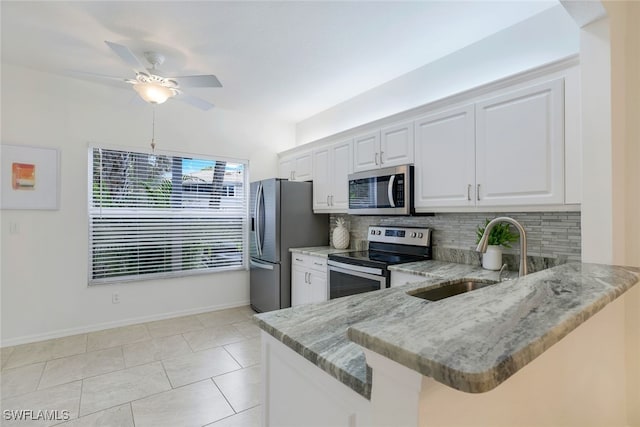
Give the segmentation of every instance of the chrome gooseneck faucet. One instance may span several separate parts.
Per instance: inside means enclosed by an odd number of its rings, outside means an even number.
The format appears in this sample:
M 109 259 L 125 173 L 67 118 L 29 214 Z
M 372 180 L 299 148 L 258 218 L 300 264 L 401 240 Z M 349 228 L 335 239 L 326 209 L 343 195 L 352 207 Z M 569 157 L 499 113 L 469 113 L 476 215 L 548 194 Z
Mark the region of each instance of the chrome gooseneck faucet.
M 485 229 L 480 241 L 477 246 L 476 251 L 483 253 L 485 253 L 487 249 L 488 241 L 491 231 L 497 223 L 505 222 L 511 224 L 518 230 L 520 243 L 520 257 L 519 276 L 521 277 L 527 275 L 527 258 L 526 247 L 527 249 L 526 233 L 522 225 L 511 217 L 499 217 L 490 221 L 485 228 Z

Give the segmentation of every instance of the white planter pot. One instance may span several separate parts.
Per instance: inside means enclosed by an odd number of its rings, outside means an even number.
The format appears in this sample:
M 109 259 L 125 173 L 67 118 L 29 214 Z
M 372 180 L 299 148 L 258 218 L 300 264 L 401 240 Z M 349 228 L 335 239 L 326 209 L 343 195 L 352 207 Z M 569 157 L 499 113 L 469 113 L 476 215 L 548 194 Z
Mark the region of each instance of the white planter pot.
M 501 246 L 493 245 L 488 245 L 487 250 L 482 257 L 482 268 L 490 270 L 500 270 L 502 266 L 502 250 Z

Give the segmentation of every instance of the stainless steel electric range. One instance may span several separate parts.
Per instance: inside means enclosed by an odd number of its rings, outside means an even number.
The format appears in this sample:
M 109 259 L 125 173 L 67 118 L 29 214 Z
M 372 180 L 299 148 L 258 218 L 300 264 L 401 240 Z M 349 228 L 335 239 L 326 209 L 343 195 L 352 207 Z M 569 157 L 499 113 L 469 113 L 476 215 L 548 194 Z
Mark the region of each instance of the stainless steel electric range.
M 329 270 L 329 299 L 387 288 L 390 284 L 390 272 L 386 269 L 390 265 L 399 264 L 432 259 L 431 229 L 425 228 L 392 227 L 370 226 L 368 230 L 368 250 L 343 253 L 330 254 L 328 262 Z

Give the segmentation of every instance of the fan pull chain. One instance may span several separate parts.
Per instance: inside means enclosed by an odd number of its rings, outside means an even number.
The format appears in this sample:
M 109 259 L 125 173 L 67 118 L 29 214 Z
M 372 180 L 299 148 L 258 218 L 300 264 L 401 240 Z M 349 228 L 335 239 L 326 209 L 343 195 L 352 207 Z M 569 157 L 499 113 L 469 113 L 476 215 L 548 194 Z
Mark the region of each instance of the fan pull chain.
M 152 123 L 152 137 L 151 144 L 152 152 L 156 151 L 155 150 L 156 145 L 155 142 L 155 107 L 152 107 L 153 114 Z

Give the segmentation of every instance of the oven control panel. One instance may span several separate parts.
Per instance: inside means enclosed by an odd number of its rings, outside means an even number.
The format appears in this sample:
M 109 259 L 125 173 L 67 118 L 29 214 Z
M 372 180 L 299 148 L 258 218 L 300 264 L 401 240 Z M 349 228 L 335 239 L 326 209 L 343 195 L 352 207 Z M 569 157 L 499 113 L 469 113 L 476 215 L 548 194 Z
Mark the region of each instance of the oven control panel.
M 368 230 L 368 241 L 373 242 L 391 243 L 418 246 L 429 246 L 431 237 L 431 229 L 427 228 L 420 228 L 376 226 L 370 226 Z

